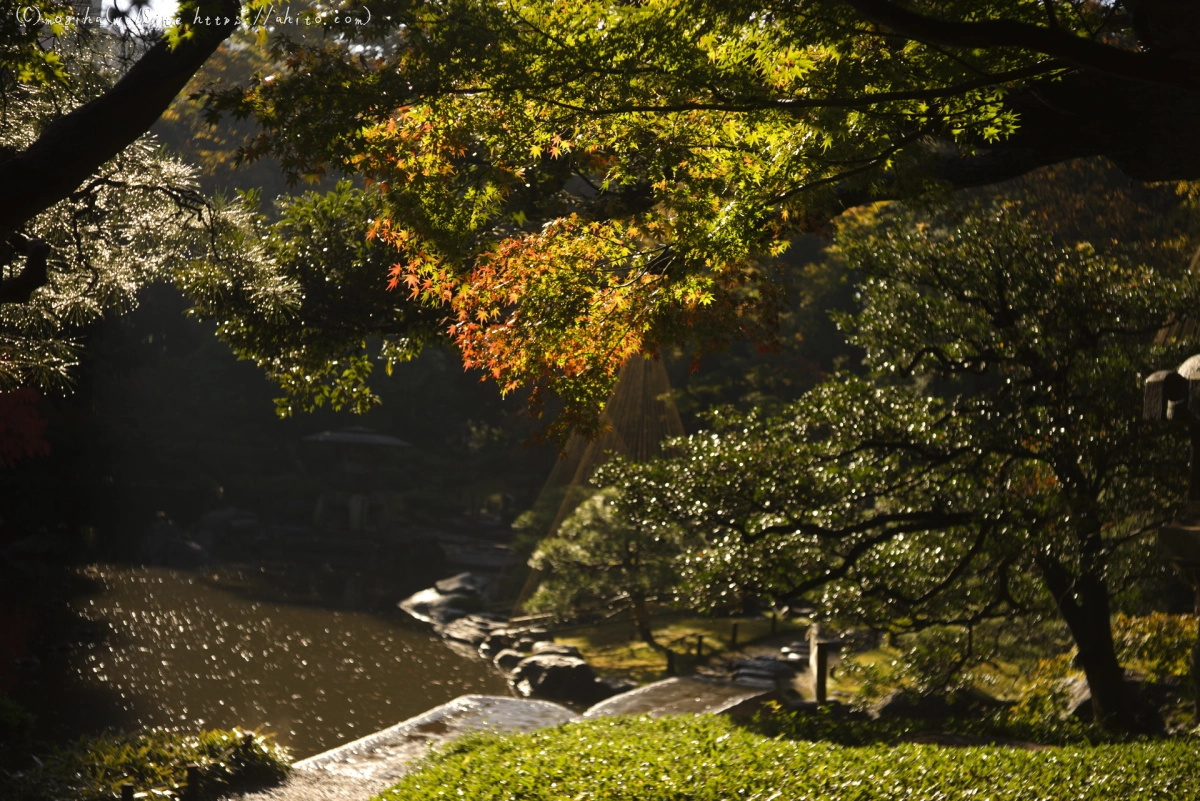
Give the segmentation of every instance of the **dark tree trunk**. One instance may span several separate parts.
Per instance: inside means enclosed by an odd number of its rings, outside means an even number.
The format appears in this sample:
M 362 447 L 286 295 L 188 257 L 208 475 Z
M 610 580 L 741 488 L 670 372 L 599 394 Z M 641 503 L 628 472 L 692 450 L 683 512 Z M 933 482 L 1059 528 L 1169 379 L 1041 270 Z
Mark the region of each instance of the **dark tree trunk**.
M 1162 722 L 1155 710 L 1146 703 L 1135 685 L 1125 681 L 1125 674 L 1117 658 L 1111 628 L 1111 613 L 1107 588 L 1097 573 L 1088 570 L 1079 576 L 1072 576 L 1061 563 L 1049 556 L 1038 558 L 1038 566 L 1077 647 L 1077 664 L 1084 671 L 1092 699 L 1094 718 L 1103 728 L 1115 731 L 1149 733 L 1161 730 Z
M 631 604 L 631 612 L 636 630 L 642 641 L 657 649 L 661 649 L 654 636 L 651 628 L 649 615 L 644 598 L 639 596 L 633 598 Z
M 1192 687 L 1194 695 L 1194 713 L 1193 722 L 1200 727 L 1200 568 L 1193 571 L 1191 576 L 1195 593 L 1194 604 L 1194 612 L 1198 618 L 1197 629 L 1197 639 L 1191 651 L 1191 669 Z

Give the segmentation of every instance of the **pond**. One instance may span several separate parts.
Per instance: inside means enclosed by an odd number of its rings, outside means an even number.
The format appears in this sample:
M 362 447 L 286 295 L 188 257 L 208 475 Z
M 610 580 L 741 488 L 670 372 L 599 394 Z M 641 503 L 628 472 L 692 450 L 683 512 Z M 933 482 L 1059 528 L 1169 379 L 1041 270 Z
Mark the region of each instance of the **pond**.
M 263 728 L 302 758 L 365 735 L 467 693 L 509 694 L 506 681 L 487 664 L 458 655 L 436 637 L 388 616 L 264 600 L 252 573 L 171 571 L 166 569 L 98 566 L 87 569 L 106 589 L 71 602 L 77 614 L 90 624 L 92 635 L 62 646 L 67 676 L 43 676 L 43 697 L 29 700 L 39 715 L 51 717 L 59 729 L 85 731 L 105 727 Z

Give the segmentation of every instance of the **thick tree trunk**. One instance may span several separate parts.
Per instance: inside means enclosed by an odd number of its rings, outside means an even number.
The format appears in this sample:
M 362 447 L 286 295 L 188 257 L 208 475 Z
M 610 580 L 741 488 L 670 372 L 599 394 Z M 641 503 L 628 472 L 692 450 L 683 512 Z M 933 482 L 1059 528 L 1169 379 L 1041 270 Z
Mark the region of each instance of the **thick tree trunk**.
M 1107 588 L 1098 574 L 1086 571 L 1082 576 L 1073 576 L 1055 559 L 1045 556 L 1038 558 L 1038 566 L 1077 647 L 1077 664 L 1084 671 L 1092 698 L 1094 719 L 1107 730 L 1148 733 L 1161 730 L 1162 722 L 1156 711 L 1146 703 L 1135 685 L 1126 682 L 1124 672 L 1117 658 L 1111 628 L 1111 612 Z

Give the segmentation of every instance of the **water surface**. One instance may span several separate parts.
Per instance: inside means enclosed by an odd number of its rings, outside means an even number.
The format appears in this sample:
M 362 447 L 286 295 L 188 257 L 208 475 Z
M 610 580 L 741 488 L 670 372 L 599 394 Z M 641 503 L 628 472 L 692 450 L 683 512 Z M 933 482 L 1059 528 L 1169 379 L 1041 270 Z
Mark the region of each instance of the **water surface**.
M 74 716 L 128 728 L 150 726 L 261 728 L 273 732 L 299 759 L 367 734 L 467 693 L 509 694 L 505 681 L 485 663 L 455 654 L 440 639 L 399 622 L 368 613 L 265 601 L 254 593 L 253 575 L 101 566 L 89 569 L 102 581 L 106 591 L 73 602 L 79 615 L 95 624 L 100 635 L 68 655 L 72 685 L 58 695 L 65 707 L 56 711 L 66 720 Z M 72 704 L 99 708 L 72 709 Z

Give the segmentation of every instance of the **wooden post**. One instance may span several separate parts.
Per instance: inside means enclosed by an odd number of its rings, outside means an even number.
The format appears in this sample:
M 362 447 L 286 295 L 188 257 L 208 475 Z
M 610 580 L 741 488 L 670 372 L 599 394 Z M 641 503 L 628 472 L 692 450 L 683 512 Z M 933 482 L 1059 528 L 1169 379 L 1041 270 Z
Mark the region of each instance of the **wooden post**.
M 696 659 L 699 660 L 703 657 L 703 635 L 697 635 L 696 650 Z
M 824 704 L 827 700 L 827 682 L 828 654 L 827 643 L 820 641 L 814 643 L 811 652 L 811 665 L 813 677 L 813 683 L 814 699 L 817 704 Z
M 135 788 L 133 784 L 128 783 L 121 786 L 121 801 L 134 801 Z
M 838 650 L 841 644 L 836 641 L 822 640 L 815 637 L 811 640 L 810 651 L 810 668 L 812 675 L 814 699 L 817 704 L 824 704 L 828 701 L 827 685 L 829 655 Z
M 675 656 L 674 652 L 668 647 L 666 653 L 666 670 L 667 676 L 672 677 L 676 675 Z
M 809 627 L 807 634 L 809 646 L 809 671 L 814 696 L 814 700 L 817 704 L 824 702 L 826 697 L 825 688 L 826 688 L 824 670 L 819 668 L 817 653 L 820 636 L 820 624 L 814 622 Z
M 771 634 L 774 635 L 777 633 L 777 614 L 772 610 L 771 617 Z
M 736 650 L 738 646 L 738 623 L 733 621 L 731 629 L 731 641 L 730 650 Z

